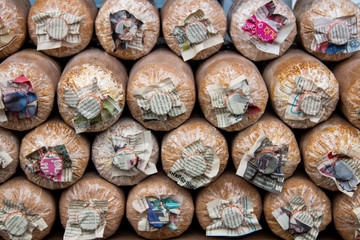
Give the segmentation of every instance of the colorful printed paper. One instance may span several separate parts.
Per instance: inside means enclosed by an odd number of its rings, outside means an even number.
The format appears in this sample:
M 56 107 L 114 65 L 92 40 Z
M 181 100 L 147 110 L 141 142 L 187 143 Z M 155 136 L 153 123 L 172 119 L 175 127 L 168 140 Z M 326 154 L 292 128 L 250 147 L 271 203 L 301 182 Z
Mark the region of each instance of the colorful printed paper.
M 3 198 L 3 206 L 0 210 L 0 231 L 7 233 L 9 238 L 13 240 L 31 240 L 33 231 L 36 228 L 41 231 L 45 230 L 48 226 L 41 216 L 38 214 L 33 213 L 25 207 L 24 203 L 19 203 Z
M 122 10 L 115 13 L 110 13 L 110 18 L 112 33 L 114 44 L 114 53 L 119 46 L 124 50 L 128 48 L 134 49 L 142 51 L 143 49 L 143 22 L 139 20 L 132 14 L 125 10 Z
M 236 174 L 250 181 L 255 185 L 261 188 L 271 192 L 279 193 L 282 191 L 284 180 L 284 174 L 280 168 L 285 165 L 288 153 L 288 145 L 284 144 L 280 145 L 276 145 L 271 142 L 265 135 L 261 135 L 257 140 L 250 150 L 246 152 L 242 158 Z
M 351 197 L 352 197 L 360 181 L 360 165 L 359 167 L 360 159 L 360 152 L 354 151 L 342 151 L 344 152 L 337 153 L 331 152 L 319 159 L 318 163 L 317 168 L 320 174 L 324 176 L 333 180 L 339 190 L 344 193 Z
M 270 1 L 260 8 L 256 10 L 255 14 L 248 19 L 243 26 L 242 30 L 249 33 L 249 37 L 251 42 L 261 51 L 278 55 L 280 54 L 280 44 L 285 41 L 288 36 L 296 23 L 292 22 L 285 17 L 277 13 L 275 5 L 272 0 Z
M 44 146 L 33 152 L 24 157 L 31 162 L 25 166 L 25 171 L 30 171 L 43 177 L 51 180 L 55 182 L 72 182 L 72 162 L 66 147 L 62 144 L 63 145 L 51 146 Z
M 210 96 L 213 109 L 215 110 L 216 118 L 217 116 L 218 127 L 222 128 L 227 127 L 242 121 L 244 113 L 250 115 L 258 113 L 261 111 L 254 103 L 254 101 L 251 97 L 251 92 L 247 80 L 242 78 L 243 77 L 238 77 L 229 83 L 228 87 L 226 87 L 221 84 L 215 84 L 207 86 L 207 90 Z
M 0 169 L 3 169 L 7 167 L 13 160 L 11 156 L 3 149 L 0 146 Z
M 319 227 L 323 219 L 324 212 L 318 211 L 314 211 L 310 206 L 306 206 L 306 202 L 301 196 L 295 195 L 286 205 L 285 207 L 281 207 L 276 210 L 272 213 L 275 218 L 283 229 L 289 232 L 293 236 L 295 240 L 314 240 L 317 238 L 319 231 Z
M 54 49 L 62 47 L 73 47 L 81 42 L 80 33 L 80 25 L 83 18 L 69 13 L 63 12 L 45 12 L 32 16 L 32 18 L 36 24 L 37 44 L 37 50 L 41 50 Z
M 360 50 L 360 39 L 357 28 L 357 19 L 355 15 L 351 15 L 334 19 L 327 17 L 318 18 L 314 20 L 314 39 L 312 43 L 311 49 L 314 51 L 324 53 L 334 54 L 355 52 Z
M 166 196 L 163 195 L 159 196 L 149 196 L 138 199 L 132 202 L 133 208 L 140 213 L 140 217 L 141 219 L 138 224 L 138 231 L 149 231 L 151 232 L 159 230 L 160 228 L 167 227 L 174 230 L 178 229 L 176 225 L 178 215 L 181 213 L 181 205 L 183 201 L 183 197 L 181 196 L 170 195 Z
M 205 18 L 205 14 L 202 10 L 198 10 L 190 15 L 185 19 L 183 26 L 176 26 L 173 30 L 171 34 L 176 37 L 178 42 L 183 60 L 186 61 L 191 59 L 195 57 L 199 52 L 203 50 L 224 42 L 224 40 L 220 33 L 215 30 L 209 19 Z
M 212 224 L 206 227 L 206 236 L 217 236 L 236 237 L 246 235 L 251 233 L 262 229 L 254 213 L 253 204 L 252 199 L 247 197 L 240 196 L 236 196 L 225 200 L 221 199 L 217 199 L 206 204 L 209 215 L 209 217 L 213 220 Z
M 5 122 L 14 119 L 18 119 L 29 118 L 37 115 L 38 103 L 38 98 L 34 90 L 30 81 L 23 75 L 13 80 L 5 81 L 1 83 L 0 90 L 0 122 Z

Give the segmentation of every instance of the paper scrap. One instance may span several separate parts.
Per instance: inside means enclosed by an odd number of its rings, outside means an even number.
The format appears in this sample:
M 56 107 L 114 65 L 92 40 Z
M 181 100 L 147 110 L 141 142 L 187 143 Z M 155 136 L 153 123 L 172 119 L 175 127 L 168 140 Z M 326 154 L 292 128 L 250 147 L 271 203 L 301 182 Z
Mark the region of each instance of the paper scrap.
M 196 189 L 210 183 L 212 179 L 216 176 L 219 171 L 220 165 L 220 160 L 213 148 L 209 146 L 205 146 L 201 140 L 198 140 L 183 148 L 182 156 L 177 160 L 171 168 L 168 174 L 168 177 L 177 182 L 179 185 L 187 188 Z
M 2 148 L 0 146 L 0 169 L 5 169 L 13 160 L 11 156 Z
M 360 160 L 360 152 L 351 150 L 352 151 L 344 151 L 337 153 L 331 152 L 327 154 L 318 160 L 317 168 L 320 174 L 324 176 L 333 180 L 339 190 L 344 193 L 351 197 L 352 197 L 360 181 L 360 166 L 357 164 Z
M 255 14 L 250 17 L 245 23 L 242 27 L 243 31 L 248 32 L 250 41 L 261 51 L 273 54 L 280 55 L 280 47 L 281 43 L 285 41 L 288 36 L 295 25 L 295 22 L 291 21 L 285 17 L 281 15 L 276 13 L 276 7 L 272 0 L 270 1 L 260 8 L 256 10 Z
M 10 239 L 15 240 L 32 240 L 32 233 L 35 228 L 41 231 L 45 230 L 48 226 L 44 220 L 39 214 L 33 213 L 25 207 L 25 204 L 21 203 L 14 202 L 8 199 L 3 198 L 3 206 L 0 210 L 0 231 L 7 233 Z
M 314 240 L 317 238 L 319 231 L 319 227 L 323 219 L 324 212 L 318 211 L 314 211 L 310 206 L 306 206 L 306 202 L 301 196 L 295 195 L 286 205 L 285 207 L 281 207 L 274 211 L 272 213 L 275 218 L 281 226 L 283 230 L 287 230 L 294 238 L 296 240 Z
M 140 220 L 138 224 L 138 231 L 144 231 L 151 232 L 158 231 L 160 228 L 167 227 L 174 230 L 178 229 L 176 225 L 178 215 L 181 213 L 182 209 L 183 196 L 169 195 L 162 195 L 158 196 L 147 196 L 133 201 L 132 204 L 133 208 L 140 213 Z
M 217 199 L 210 202 L 206 204 L 208 212 L 210 217 L 213 221 L 212 224 L 206 227 L 206 236 L 217 236 L 236 237 L 245 235 L 262 229 L 254 213 L 253 202 L 251 198 L 240 196 L 236 196 L 226 200 L 222 199 Z
M 112 141 L 114 148 L 114 157 L 112 171 L 112 176 L 116 177 L 119 176 L 134 176 L 142 172 L 147 175 L 151 175 L 157 173 L 156 164 L 149 162 L 152 153 L 153 145 L 151 133 L 150 131 L 143 131 L 137 134 L 124 136 L 113 136 Z
M 168 116 L 175 117 L 187 112 L 184 103 L 180 99 L 176 91 L 176 87 L 173 82 L 170 78 L 166 78 L 155 85 L 148 86 L 137 90 L 133 90 L 131 94 L 134 96 L 141 111 L 142 117 L 145 122 L 150 121 L 167 121 Z
M 43 12 L 32 16 L 32 18 L 36 24 L 37 44 L 37 51 L 41 50 L 56 49 L 62 47 L 73 47 L 81 42 L 80 33 L 80 28 L 83 17 L 79 17 L 75 15 L 69 13 L 63 12 Z
M 77 200 L 71 200 L 68 210 L 68 219 L 63 239 L 66 240 L 86 240 L 90 239 L 103 238 L 104 231 L 106 226 L 106 219 L 105 217 L 108 210 L 108 200 L 94 200 L 84 201 L 79 199 Z
M 267 191 L 278 193 L 282 191 L 284 180 L 284 174 L 280 168 L 285 165 L 288 153 L 288 145 L 284 144 L 280 145 L 274 145 L 265 135 L 261 135 L 254 144 L 249 151 L 245 153 L 241 160 L 238 168 L 236 174 L 251 182 L 255 185 Z
M 189 15 L 185 20 L 183 26 L 176 26 L 173 30 L 171 34 L 176 37 L 178 42 L 183 60 L 187 61 L 195 57 L 199 52 L 203 50 L 214 46 L 220 44 L 224 42 L 224 40 L 220 33 L 216 31 L 210 21 L 205 17 L 205 13 L 200 9 L 195 12 Z
M 251 97 L 251 92 L 247 80 L 241 77 L 238 77 L 229 83 L 228 87 L 223 86 L 222 84 L 215 84 L 207 86 L 207 90 L 209 94 L 211 99 L 211 103 L 217 117 L 218 127 L 222 128 L 227 127 L 242 121 L 243 117 L 246 113 L 250 115 L 255 114 L 261 111 L 254 103 L 254 101 Z

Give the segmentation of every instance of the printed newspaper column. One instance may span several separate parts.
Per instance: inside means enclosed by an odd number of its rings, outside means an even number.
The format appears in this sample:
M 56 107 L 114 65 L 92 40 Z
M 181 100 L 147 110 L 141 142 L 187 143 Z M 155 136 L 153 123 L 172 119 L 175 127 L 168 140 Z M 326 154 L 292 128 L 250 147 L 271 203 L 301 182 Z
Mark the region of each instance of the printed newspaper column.
M 346 16 L 339 18 L 334 19 L 327 17 L 318 18 L 314 20 L 314 39 L 312 43 L 311 49 L 317 52 L 334 54 L 355 52 L 360 50 L 360 38 L 358 33 L 357 24 L 357 19 L 355 15 Z
M 286 205 L 285 207 L 281 207 L 276 210 L 272 212 L 273 215 L 280 225 L 282 229 L 287 231 L 297 240 L 303 239 L 314 240 L 316 239 L 319 232 L 319 227 L 323 219 L 324 212 L 316 211 L 312 210 L 312 207 L 306 206 L 306 202 L 301 196 L 295 195 Z
M 262 229 L 254 213 L 253 204 L 252 199 L 245 197 L 241 196 L 237 196 L 225 200 L 221 199 L 217 199 L 208 203 L 207 204 L 207 208 L 210 218 L 213 219 L 212 224 L 206 227 L 206 236 L 220 236 L 233 237 L 242 236 Z
M 116 177 L 119 176 L 134 176 L 142 172 L 149 175 L 153 174 L 157 172 L 156 165 L 153 163 L 149 162 L 153 147 L 152 137 L 150 131 L 144 131 L 137 134 L 125 136 L 113 136 L 112 141 L 114 148 L 115 154 L 113 159 L 112 176 Z
M 142 25 L 143 27 L 143 22 L 139 20 L 132 14 L 125 10 L 122 10 L 115 13 L 110 13 L 110 20 L 112 32 L 113 42 L 114 40 L 114 53 L 119 46 L 124 50 L 128 48 L 134 49 L 142 51 L 143 49 L 143 32 Z
M 195 189 L 203 186 L 211 182 L 212 178 L 216 176 L 219 170 L 220 166 L 220 160 L 215 152 L 212 148 L 208 146 L 204 146 L 201 140 L 199 140 L 192 143 L 184 148 L 182 154 L 178 160 L 174 164 L 169 171 L 168 175 L 171 179 L 175 181 L 181 186 L 188 188 Z
M 358 220 L 359 225 L 360 223 L 360 208 L 357 208 L 353 209 L 353 211 L 355 214 Z M 355 234 L 354 239 L 357 240 L 360 238 L 360 227 L 355 230 Z
M 11 156 L 3 149 L 0 146 L 0 169 L 3 169 L 7 167 L 13 160 Z
M 0 210 L 0 230 L 6 232 L 11 240 L 32 240 L 32 233 L 35 228 L 39 229 L 41 231 L 45 230 L 48 227 L 46 223 L 40 215 L 32 213 L 27 209 L 26 209 L 25 205 L 21 203 L 17 203 L 10 200 L 3 198 L 3 206 Z
M 80 43 L 80 33 L 79 31 L 81 22 L 83 18 L 69 13 L 63 12 L 44 12 L 36 15 L 32 16 L 32 18 L 36 24 L 37 44 L 37 50 L 41 50 L 54 49 L 62 47 L 71 47 Z
M 178 95 L 175 91 L 176 87 L 170 78 L 166 78 L 155 85 L 153 85 L 136 90 L 132 91 L 131 93 L 135 98 L 140 109 L 144 121 L 167 121 L 168 116 L 175 117 L 187 112 L 184 103 L 180 99 Z
M 0 17 L 0 51 L 2 50 L 13 42 L 16 38 L 13 33 L 8 30 L 4 25 L 4 19 Z
M 278 55 L 280 54 L 280 46 L 283 41 L 287 38 L 296 23 L 277 13 L 276 5 L 272 2 L 274 1 L 270 1 L 260 8 L 256 10 L 255 14 L 250 17 L 245 23 L 242 27 L 242 30 L 249 33 L 249 38 L 252 43 L 261 51 Z
M 230 82 L 228 86 L 226 87 L 221 84 L 215 84 L 207 86 L 207 90 L 209 94 L 211 99 L 211 103 L 217 117 L 218 127 L 222 128 L 230 126 L 239 122 L 242 120 L 244 114 L 248 114 L 250 115 L 255 114 L 261 111 L 254 103 L 254 101 L 251 97 L 251 92 L 247 81 L 244 77 L 240 76 Z
M 29 79 L 22 75 L 12 80 L 8 80 L 3 82 L 0 87 L 1 98 L 0 105 L 0 122 L 5 122 L 9 120 L 15 119 L 19 119 L 32 117 L 37 115 L 38 99 L 36 94 Z
M 64 240 L 85 240 L 90 239 L 103 238 L 103 236 L 106 224 L 106 220 L 105 216 L 108 209 L 108 200 L 89 200 L 88 202 L 81 200 L 71 200 L 68 210 L 68 219 L 64 235 Z
M 175 36 L 177 39 L 184 62 L 195 57 L 199 52 L 203 50 L 224 42 L 221 34 L 216 31 L 210 21 L 205 17 L 205 13 L 200 9 L 195 12 L 189 15 L 184 21 L 184 25 L 175 27 L 172 32 L 171 35 Z
M 122 110 L 116 101 L 109 95 L 103 96 L 97 83 L 98 81 L 96 77 L 95 77 L 90 85 L 80 88 L 75 91 L 70 89 L 65 90 L 64 95 L 65 101 L 67 105 L 73 109 L 75 117 L 73 118 L 73 122 L 75 126 L 76 133 L 85 132 L 90 126 L 98 124 L 106 121 L 111 118 L 116 117 Z
M 265 190 L 272 192 L 279 193 L 282 191 L 284 180 L 284 175 L 281 169 L 281 167 L 285 165 L 288 153 L 288 145 L 283 144 L 281 145 L 274 145 L 265 135 L 261 135 L 249 151 L 245 153 L 241 160 L 236 174 L 251 182 L 255 185 Z
M 135 210 L 140 213 L 140 220 L 138 223 L 138 231 L 144 231 L 153 232 L 158 230 L 163 227 L 167 227 L 174 230 L 178 229 L 176 225 L 177 217 L 181 212 L 181 207 L 183 200 L 183 196 L 169 195 L 161 195 L 159 196 L 147 196 L 133 201 L 132 205 Z
M 308 119 L 313 122 L 318 123 L 325 112 L 325 106 L 328 105 L 331 100 L 330 96 L 326 92 L 326 90 L 315 84 L 313 80 L 307 79 L 300 76 L 296 76 L 295 79 L 297 86 L 297 88 L 288 91 L 287 94 L 289 96 L 288 101 L 288 105 L 286 109 L 285 116 L 286 119 L 302 121 Z
M 359 165 L 360 157 L 360 152 L 352 150 L 348 151 L 344 151 L 337 153 L 331 152 L 319 159 L 317 168 L 320 174 L 324 176 L 333 180 L 339 190 L 344 193 L 351 197 L 352 197 L 360 181 L 360 169 Z
M 66 148 L 63 144 L 62 145 L 52 146 L 44 146 L 33 152 L 25 156 L 25 157 L 30 163 L 25 166 L 25 171 L 30 171 L 43 177 L 51 180 L 55 182 L 72 182 L 72 161 Z

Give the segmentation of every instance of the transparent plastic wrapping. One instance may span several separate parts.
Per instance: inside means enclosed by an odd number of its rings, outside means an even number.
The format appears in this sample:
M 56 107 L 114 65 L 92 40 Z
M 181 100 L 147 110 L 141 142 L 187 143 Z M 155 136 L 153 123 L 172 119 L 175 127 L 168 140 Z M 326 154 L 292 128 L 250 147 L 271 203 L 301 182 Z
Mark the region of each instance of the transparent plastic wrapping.
M 115 124 L 111 127 L 105 131 L 97 135 L 93 143 L 92 148 L 92 160 L 97 170 L 101 176 L 110 182 L 118 186 L 129 186 L 137 184 L 147 177 L 149 176 L 146 173 L 139 171 L 135 174 L 131 176 L 122 175 L 114 173 L 114 168 L 116 168 L 113 163 L 115 154 L 114 148 L 114 144 L 112 140 L 113 137 L 124 137 L 133 136 L 137 134 L 146 132 L 148 130 L 133 119 L 125 117 L 120 120 Z M 157 164 L 159 156 L 159 147 L 158 142 L 154 134 L 152 132 L 151 137 L 152 145 L 151 154 L 148 160 L 149 163 Z
M 26 214 L 33 215 L 37 215 L 41 217 L 45 222 L 47 226 L 44 230 L 40 231 L 39 228 L 35 228 L 32 233 L 32 240 L 40 240 L 44 238 L 50 232 L 55 220 L 57 212 L 56 203 L 54 198 L 50 192 L 34 184 L 29 181 L 24 177 L 17 177 L 8 181 L 0 186 L 0 209 L 4 207 L 3 199 L 6 199 L 16 203 L 24 204 L 25 209 L 27 210 Z M 5 240 L 11 240 L 7 232 L 0 230 L 0 236 Z
M 77 34 L 80 38 L 79 41 L 69 40 L 69 42 L 65 41 L 70 34 L 74 34 L 68 24 L 73 24 L 72 20 L 66 22 L 68 29 L 66 30 L 58 30 L 62 34 L 59 36 L 49 33 L 49 27 L 46 29 L 50 36 L 50 40 L 62 41 L 61 45 L 62 46 L 50 49 L 47 47 L 42 51 L 48 55 L 61 58 L 73 55 L 85 49 L 90 42 L 93 35 L 95 18 L 97 14 L 97 9 L 94 1 L 82 0 L 37 0 L 31 7 L 28 18 L 28 27 L 31 40 L 38 46 L 38 36 L 36 32 L 37 25 L 33 18 L 35 15 L 42 13 L 52 13 L 56 12 L 67 13 L 77 17 L 81 18 L 80 27 Z M 60 25 L 53 29 L 57 30 Z M 57 18 L 55 17 L 50 19 Z
M 287 126 L 280 120 L 271 114 L 266 112 L 263 117 L 256 123 L 248 128 L 236 134 L 236 135 L 232 142 L 232 157 L 235 168 L 238 168 L 245 153 L 246 153 L 250 150 L 261 135 L 266 135 L 273 144 L 278 145 L 284 144 L 288 145 L 288 151 L 285 165 L 280 168 L 284 174 L 285 179 L 291 176 L 296 169 L 301 160 L 299 148 L 294 134 L 288 126 Z
M 319 123 L 324 121 L 329 118 L 332 113 L 335 109 L 339 98 L 339 88 L 338 83 L 334 75 L 322 62 L 308 54 L 299 50 L 290 50 L 281 57 L 269 63 L 264 69 L 263 76 L 267 86 L 274 111 L 278 115 L 280 119 L 292 128 L 299 128 L 303 129 L 312 127 Z M 321 97 L 321 100 L 306 102 L 304 110 L 296 106 L 302 103 L 300 100 L 307 94 L 311 97 Z M 300 77 L 303 82 L 307 81 L 302 88 L 299 87 Z M 313 112 L 316 108 L 317 113 Z M 311 96 L 307 93 L 313 93 Z
M 205 15 L 205 19 L 208 19 L 212 25 L 215 31 L 221 35 L 222 39 L 226 38 L 225 37 L 227 26 L 227 22 L 226 15 L 224 11 L 218 1 L 214 0 L 195 0 L 191 1 L 183 0 L 166 0 L 161 10 L 162 28 L 163 34 L 166 42 L 170 49 L 174 52 L 179 56 L 181 56 L 181 53 L 178 41 L 177 39 L 172 33 L 175 27 L 180 26 L 184 26 L 184 21 L 192 14 L 199 10 L 203 11 Z M 221 49 L 222 43 L 213 46 L 205 49 L 197 53 L 195 57 L 192 58 L 192 60 L 201 60 L 207 58 Z
M 76 114 L 80 104 L 81 100 L 75 108 L 73 106 L 69 105 L 65 96 L 67 90 L 71 90 L 77 93 L 79 98 L 81 98 L 78 93 L 80 89 L 90 86 L 96 77 L 97 83 L 97 87 L 100 91 L 100 93 L 104 99 L 101 99 L 103 106 L 101 112 L 105 110 L 104 101 L 107 96 L 111 97 L 119 108 L 119 110 L 113 113 L 111 117 L 107 118 L 102 118 L 98 121 L 92 122 L 96 117 L 92 119 L 88 119 L 91 123 L 81 132 L 97 132 L 105 130 L 116 122 L 120 117 L 125 105 L 125 97 L 126 85 L 128 78 L 127 72 L 122 63 L 115 58 L 100 49 L 90 49 L 82 52 L 71 59 L 66 66 L 61 76 L 57 90 L 58 105 L 60 114 L 66 123 L 74 128 L 78 128 L 74 122 L 75 118 L 80 116 Z M 95 90 L 89 92 L 89 94 L 95 95 Z
M 107 201 L 107 205 L 108 209 L 105 215 L 106 224 L 102 239 L 108 238 L 115 233 L 119 226 L 121 222 L 124 215 L 126 198 L 124 193 L 121 189 L 101 178 L 97 174 L 93 173 L 86 173 L 77 183 L 65 190 L 63 192 L 60 199 L 59 206 L 61 224 L 65 229 L 68 219 L 68 211 L 70 203 L 74 200 L 82 200 L 86 202 L 93 200 L 102 200 Z
M 291 10 L 283 1 L 279 0 L 274 0 L 272 1 L 275 6 L 275 14 L 279 14 L 287 18 L 289 22 L 287 23 L 292 25 L 290 32 L 283 42 L 279 43 L 279 54 L 276 54 L 260 50 L 254 43 L 250 41 L 250 34 L 243 30 L 242 28 L 248 19 L 252 17 L 258 9 L 262 7 L 270 1 L 268 0 L 236 0 L 233 4 L 230 11 L 229 20 L 229 33 L 234 44 L 238 51 L 243 55 L 251 60 L 256 61 L 261 61 L 273 59 L 283 55 L 292 44 L 294 40 L 297 33 L 295 21 L 296 21 L 294 14 Z
M 262 200 L 260 194 L 257 189 L 247 182 L 234 174 L 229 172 L 225 172 L 216 180 L 208 186 L 200 190 L 197 195 L 196 199 L 195 210 L 197 218 L 203 230 L 207 230 L 205 229 L 214 222 L 209 215 L 207 204 L 215 200 L 221 199 L 226 200 L 234 197 L 241 196 L 251 199 L 253 205 L 254 211 L 253 213 L 256 215 L 257 220 L 261 220 L 260 219 L 262 212 Z
M 185 149 L 197 142 L 201 142 L 203 147 L 210 147 L 214 152 L 213 156 L 215 164 L 217 164 L 218 168 L 212 168 L 206 171 L 210 171 L 214 170 L 214 176 L 208 178 L 209 182 L 205 184 L 200 184 L 202 187 L 213 181 L 222 174 L 227 164 L 229 155 L 227 142 L 225 138 L 219 130 L 203 119 L 197 118 L 192 118 L 173 131 L 167 133 L 162 140 L 161 149 L 161 157 L 163 169 L 168 175 L 174 165 L 184 154 Z M 208 169 L 210 159 L 205 160 L 207 156 L 203 156 Z M 199 154 L 200 152 L 196 152 L 192 154 Z M 190 160 L 188 166 L 192 165 Z M 201 174 L 198 178 L 203 178 Z M 189 173 L 186 170 L 185 173 Z M 195 178 L 191 180 L 197 180 Z M 189 187 L 187 184 L 185 187 Z
M 58 119 L 52 119 L 39 126 L 27 134 L 22 140 L 20 148 L 20 165 L 30 181 L 31 181 L 42 187 L 53 190 L 66 188 L 79 180 L 85 172 L 90 156 L 90 143 L 85 136 L 75 133 L 75 130 L 68 126 L 62 121 Z M 32 172 L 28 166 L 32 163 L 30 160 L 29 154 L 43 147 L 57 146 L 60 145 L 65 145 L 67 151 L 71 162 L 71 181 L 55 181 L 46 177 L 41 176 L 38 172 Z
M 294 13 L 296 17 L 299 38 L 306 51 L 323 61 L 339 61 L 350 57 L 355 52 L 351 52 L 353 47 L 358 48 L 359 43 L 353 43 L 350 41 L 339 42 L 335 41 L 333 46 L 331 41 L 325 42 L 317 52 L 314 46 L 315 42 L 315 33 L 319 33 L 315 28 L 314 21 L 325 17 L 334 20 L 338 18 L 348 17 L 354 15 L 355 17 L 355 23 L 357 29 L 354 35 L 359 36 L 360 26 L 360 9 L 354 2 L 346 0 L 298 0 L 294 8 Z M 336 50 L 346 50 L 342 54 Z M 348 43 L 353 46 L 345 47 Z M 330 31 L 327 31 L 328 38 Z M 349 31 L 345 30 L 342 34 Z
M 265 110 L 268 99 L 268 94 L 265 83 L 256 66 L 250 61 L 238 54 L 230 51 L 223 51 L 206 60 L 198 69 L 196 73 L 196 79 L 199 103 L 204 114 L 207 120 L 218 128 L 219 124 L 215 110 L 212 104 L 211 96 L 207 88 L 211 85 L 216 84 L 220 84 L 224 87 L 229 87 L 230 82 L 237 79 L 246 79 L 250 90 L 250 96 L 245 96 L 252 100 L 252 105 L 256 106 L 259 109 L 257 113 L 249 114 L 249 111 L 242 115 L 242 120 L 227 127 L 219 127 L 222 129 L 228 131 L 239 131 L 253 124 L 261 117 Z
M 360 131 L 354 127 L 344 119 L 339 116 L 335 115 L 325 122 L 308 131 L 301 136 L 299 143 L 304 164 L 306 172 L 316 185 L 332 191 L 339 191 L 334 181 L 330 178 L 324 176 L 318 171 L 318 166 L 322 158 L 331 152 L 335 154 L 343 153 L 346 151 L 360 151 Z M 352 161 L 360 161 L 354 159 Z
M 360 227 L 358 216 L 357 217 L 360 206 L 360 191 L 358 188 L 355 192 L 354 197 L 350 197 L 342 193 L 339 193 L 334 196 L 332 203 L 333 215 L 333 219 L 335 227 L 340 236 L 345 240 L 351 240 L 355 239 L 358 235 L 357 231 Z
M 357 53 L 349 59 L 340 63 L 334 68 L 333 72 L 335 76 L 339 83 L 340 99 L 340 108 L 342 112 L 345 116 L 355 127 L 360 128 L 360 118 L 359 114 L 360 110 L 360 99 L 358 93 L 360 89 L 360 53 Z
M 289 232 L 283 229 L 275 218 L 272 213 L 280 207 L 284 207 L 296 194 L 305 200 L 305 206 L 311 207 L 313 211 L 319 211 L 324 213 L 321 223 L 319 227 L 319 231 L 323 231 L 332 220 L 332 214 L 331 203 L 327 195 L 310 180 L 304 175 L 296 174 L 290 178 L 285 181 L 283 190 L 280 194 L 272 193 L 268 193 L 265 195 L 263 208 L 266 221 L 270 228 L 272 232 L 283 239 L 288 239 L 286 240 L 295 239 L 289 233 Z
M 56 89 L 60 77 L 61 71 L 60 65 L 55 61 L 41 52 L 37 52 L 36 50 L 26 49 L 12 55 L 0 64 L 0 77 L 2 84 L 9 80 L 13 80 L 23 75 L 30 81 L 35 92 L 38 98 L 37 109 L 37 115 L 29 118 L 28 117 L 20 119 L 13 119 L 0 123 L 0 126 L 6 128 L 19 131 L 23 131 L 31 129 L 41 124 L 47 119 L 51 112 L 53 107 Z
M 170 51 L 165 49 L 160 49 L 155 51 L 138 61 L 133 67 L 130 72 L 129 80 L 127 88 L 127 104 L 132 115 L 137 121 L 147 128 L 158 131 L 169 131 L 177 127 L 189 118 L 194 106 L 196 97 L 194 76 L 190 66 Z M 132 93 L 133 91 L 158 84 L 168 78 L 172 81 L 176 88 L 173 92 L 179 97 L 180 101 L 185 106 L 185 112 L 179 115 L 174 117 L 167 115 L 167 119 L 164 121 L 160 120 L 144 121 L 141 108 L 139 106 L 135 97 Z
M 2 0 L 0 4 L 1 27 L 2 33 L 0 37 L 0 59 L 3 59 L 19 50 L 24 43 L 27 37 L 27 17 L 29 12 L 30 6 L 29 0 Z M 5 34 L 4 35 L 4 30 L 9 33 Z
M 1 154 L 5 154 L 9 156 L 10 156 L 11 160 L 8 164 L 4 169 L 4 163 L 0 164 L 0 183 L 2 183 L 8 180 L 17 170 L 19 163 L 19 154 L 20 142 L 18 137 L 12 132 L 8 130 L 1 128 L 0 129 L 0 151 L 1 151 L 0 155 L 1 159 L 0 160 L 3 160 L 4 156 Z
M 160 32 L 160 15 L 155 3 L 151 0 L 127 0 L 123 1 L 117 0 L 108 0 L 103 3 L 99 11 L 95 24 L 96 34 L 101 44 L 105 51 L 119 58 L 129 60 L 136 60 L 148 54 L 154 47 L 158 39 Z M 110 14 L 114 14 L 120 11 L 124 11 L 124 10 L 135 17 L 139 21 L 143 23 L 141 27 L 140 26 L 142 37 L 142 44 L 138 48 L 127 46 L 125 50 L 120 46 L 115 47 L 115 45 L 112 34 L 113 31 L 111 25 L 110 19 Z
M 194 206 L 192 197 L 189 191 L 179 186 L 168 178 L 162 172 L 148 178 L 131 189 L 128 196 L 126 206 L 126 217 L 138 235 L 147 239 L 166 239 L 176 237 L 185 232 L 191 224 L 194 212 Z M 158 197 L 162 199 L 173 196 L 183 199 L 182 200 L 179 207 L 180 211 L 177 215 L 174 223 L 178 229 L 172 229 L 167 226 L 160 227 L 155 231 L 140 231 L 138 228 L 138 224 L 143 218 L 140 214 L 133 206 L 133 202 L 142 198 L 151 196 Z M 159 197 L 163 195 L 163 198 Z

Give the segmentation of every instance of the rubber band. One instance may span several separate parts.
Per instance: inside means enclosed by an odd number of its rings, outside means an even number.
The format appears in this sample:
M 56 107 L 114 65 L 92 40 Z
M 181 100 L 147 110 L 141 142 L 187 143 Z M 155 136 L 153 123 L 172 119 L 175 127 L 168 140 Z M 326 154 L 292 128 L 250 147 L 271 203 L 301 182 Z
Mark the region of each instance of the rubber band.
M 207 28 L 204 22 L 200 20 L 194 20 L 192 21 L 191 21 L 187 24 L 184 26 L 184 35 L 186 33 L 186 29 L 188 26 L 190 24 L 194 22 L 200 22 L 207 30 Z
M 103 103 L 100 97 L 97 96 L 92 94 L 87 94 L 89 95 L 86 95 L 82 98 L 80 99 L 79 103 L 85 99 L 83 98 L 89 97 L 93 97 L 100 101 L 101 105 L 101 109 L 99 114 L 97 115 L 100 115 L 103 110 Z
M 5 98 L 6 96 L 8 93 L 8 92 L 13 91 L 20 91 L 24 93 L 27 98 L 27 104 L 28 102 L 28 96 L 26 92 L 26 91 L 23 90 L 19 88 L 14 88 L 7 90 L 7 91 L 4 95 Z
M 116 155 L 121 151 L 123 151 L 128 150 L 133 152 L 135 156 L 135 165 L 136 165 L 138 161 L 138 157 L 134 150 L 130 148 L 120 148 L 119 150 L 115 152 L 115 156 Z
M 173 99 L 169 93 L 164 91 L 163 91 L 159 90 L 161 91 L 156 91 L 154 94 L 149 97 L 148 101 L 150 101 L 152 97 L 154 97 L 156 94 L 161 93 L 167 94 L 170 98 L 172 103 L 173 103 Z
M 336 22 L 332 24 L 328 30 L 327 35 L 327 36 L 331 43 L 330 32 L 330 31 L 335 25 L 340 24 L 345 25 L 347 27 L 349 26 L 344 22 Z
M 21 213 L 24 217 L 25 215 L 26 220 L 29 222 L 29 220 L 27 216 L 26 216 L 27 215 L 20 211 L 16 211 L 14 212 L 13 212 L 7 215 L 7 216 L 4 221 L 4 225 L 5 224 L 9 216 L 14 215 L 12 214 Z
M 227 96 L 225 99 L 225 107 L 227 104 L 227 99 L 232 95 L 236 93 L 240 93 L 244 95 L 245 97 L 246 95 L 244 92 L 240 91 L 235 91 L 233 92 L 228 95 Z
M 101 217 L 101 214 L 99 210 L 94 207 L 90 206 L 85 207 L 82 211 L 83 211 L 87 208 L 88 208 L 95 210 Z M 79 219 L 79 214 L 81 214 L 81 212 L 77 215 L 76 220 L 77 218 L 77 223 L 80 224 L 79 221 L 78 217 Z
M 225 209 L 230 208 L 235 208 L 239 209 L 242 214 L 244 215 L 244 213 L 241 208 L 237 207 L 238 206 L 230 205 L 232 206 L 228 206 L 222 209 L 221 214 L 221 219 L 223 217 L 223 213 Z

